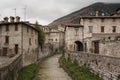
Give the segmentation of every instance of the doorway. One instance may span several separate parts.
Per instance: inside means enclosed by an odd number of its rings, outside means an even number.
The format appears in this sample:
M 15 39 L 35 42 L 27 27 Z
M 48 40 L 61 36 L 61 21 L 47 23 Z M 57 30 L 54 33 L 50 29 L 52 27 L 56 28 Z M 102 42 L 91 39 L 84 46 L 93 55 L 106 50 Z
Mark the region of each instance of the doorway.
M 83 51 L 83 43 L 79 41 L 75 41 L 76 47 L 76 51 Z

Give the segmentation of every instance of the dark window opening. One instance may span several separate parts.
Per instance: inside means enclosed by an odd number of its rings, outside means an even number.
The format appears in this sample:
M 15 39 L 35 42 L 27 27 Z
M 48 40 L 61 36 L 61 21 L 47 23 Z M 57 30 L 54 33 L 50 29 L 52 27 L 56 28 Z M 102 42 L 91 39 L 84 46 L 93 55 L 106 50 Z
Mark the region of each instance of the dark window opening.
M 18 54 L 18 44 L 15 44 L 15 54 Z
M 8 44 L 9 42 L 9 36 L 5 36 L 5 43 Z
M 92 19 L 89 19 L 89 22 L 92 22 Z
M 101 32 L 104 32 L 104 26 L 101 26 Z
M 111 31 L 116 32 L 116 26 L 113 26 L 113 30 Z
M 3 55 L 1 56 L 7 56 L 7 48 L 5 46 L 3 49 Z
M 29 40 L 29 45 L 31 45 L 31 37 Z
M 117 21 L 115 20 L 117 19 L 113 19 L 113 22 Z
M 101 22 L 104 22 L 104 19 L 101 19 Z
M 57 42 L 57 39 L 56 40 Z

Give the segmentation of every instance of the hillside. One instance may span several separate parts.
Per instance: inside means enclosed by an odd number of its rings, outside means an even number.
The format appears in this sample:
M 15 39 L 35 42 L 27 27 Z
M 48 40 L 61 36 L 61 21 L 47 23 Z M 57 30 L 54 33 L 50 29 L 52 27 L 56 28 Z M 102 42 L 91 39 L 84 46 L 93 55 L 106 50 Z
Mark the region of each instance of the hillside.
M 49 24 L 50 25 L 55 26 L 59 24 L 71 23 L 71 21 L 75 20 L 75 23 L 78 23 L 79 20 L 76 19 L 80 16 L 95 16 L 96 11 L 99 11 L 99 16 L 101 16 L 103 12 L 105 15 L 106 16 L 108 16 L 114 13 L 114 11 L 115 13 L 117 9 L 120 8 L 120 3 L 96 3 L 91 5 L 90 5 L 86 7 L 72 13 L 58 19 Z

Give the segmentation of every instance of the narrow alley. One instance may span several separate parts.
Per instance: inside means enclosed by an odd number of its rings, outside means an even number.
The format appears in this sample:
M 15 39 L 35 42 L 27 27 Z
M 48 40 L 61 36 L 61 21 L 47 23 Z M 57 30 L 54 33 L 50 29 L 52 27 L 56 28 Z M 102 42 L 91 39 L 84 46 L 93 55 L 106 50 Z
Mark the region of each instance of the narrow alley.
M 40 66 L 37 78 L 36 80 L 72 80 L 68 75 L 59 65 L 58 60 L 61 55 L 55 55 L 51 57 L 50 57 L 44 61 L 43 61 L 41 65 L 40 63 Z

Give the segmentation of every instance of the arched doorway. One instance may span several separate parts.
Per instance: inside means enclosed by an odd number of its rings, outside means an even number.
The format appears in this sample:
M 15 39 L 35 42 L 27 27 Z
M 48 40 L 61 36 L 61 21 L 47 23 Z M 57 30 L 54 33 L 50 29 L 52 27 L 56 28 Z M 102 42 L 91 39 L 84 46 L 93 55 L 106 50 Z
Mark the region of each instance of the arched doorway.
M 83 51 L 83 44 L 79 41 L 75 41 L 76 47 L 76 51 Z

